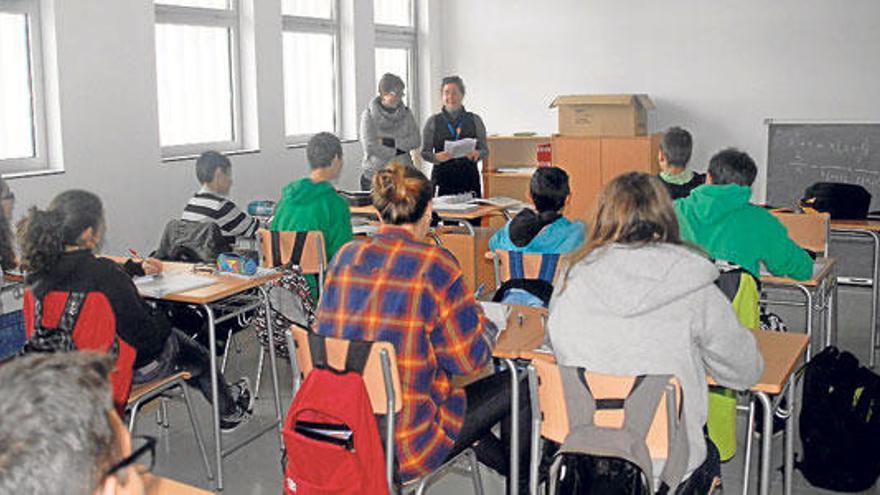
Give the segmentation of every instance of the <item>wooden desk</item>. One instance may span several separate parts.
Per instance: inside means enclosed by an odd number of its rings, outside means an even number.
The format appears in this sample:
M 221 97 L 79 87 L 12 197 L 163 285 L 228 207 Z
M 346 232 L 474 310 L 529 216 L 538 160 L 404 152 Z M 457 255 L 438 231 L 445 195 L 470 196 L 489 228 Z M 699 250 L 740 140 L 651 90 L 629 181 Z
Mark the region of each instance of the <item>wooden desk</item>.
M 178 293 L 165 295 L 158 299 L 173 302 L 200 305 L 207 317 L 208 323 L 209 350 L 216 350 L 216 325 L 263 306 L 268 314 L 272 313 L 266 284 L 282 277 L 279 271 L 261 276 L 247 278 L 215 274 L 210 276 L 216 281 L 211 285 Z M 276 416 L 275 420 L 268 426 L 264 426 L 224 452 L 220 424 L 218 366 L 216 352 L 210 352 L 210 371 L 212 386 L 211 403 L 212 407 L 217 489 L 219 491 L 223 489 L 223 475 L 222 462 L 224 457 L 273 429 L 278 429 L 279 444 L 282 414 L 277 373 L 274 339 L 269 338 L 270 365 Z M 163 262 L 163 272 L 192 271 L 195 265 L 187 263 Z M 219 316 L 215 316 L 215 310 L 221 307 L 223 303 L 233 297 L 242 297 L 241 304 Z M 242 294 L 251 289 L 258 289 L 260 296 L 246 296 Z M 267 318 L 267 334 L 272 335 L 272 318 Z M 108 256 L 116 262 L 123 262 L 128 258 L 116 256 Z
M 873 242 L 873 268 L 871 281 L 872 295 L 870 330 L 870 338 L 871 346 L 869 360 L 869 366 L 874 369 L 876 362 L 876 353 L 879 345 L 878 338 L 878 302 L 880 302 L 880 220 L 831 220 L 830 225 L 831 234 L 848 237 L 867 237 Z
M 145 491 L 145 495 L 211 495 L 211 492 L 167 478 L 165 478 L 148 473 L 142 475 Z
M 760 402 L 764 410 L 762 429 L 760 495 L 769 494 L 769 485 L 773 411 L 779 406 L 771 401 L 769 394 L 788 397 L 788 411 L 795 411 L 794 377 L 793 373 L 809 342 L 808 336 L 803 334 L 760 331 L 754 331 L 756 342 L 764 361 L 764 370 L 757 383 L 749 389 L 754 399 Z M 544 322 L 539 313 L 532 308 L 512 307 L 508 322 L 508 327 L 499 337 L 494 355 L 505 359 L 512 372 L 512 404 L 518 404 L 519 386 L 513 359 L 555 361 L 553 354 L 537 348 L 544 342 Z M 793 463 L 794 413 L 786 417 L 785 457 L 784 474 L 786 495 L 790 495 Z M 753 435 L 749 431 L 747 435 L 745 471 L 743 481 L 746 487 L 748 482 L 749 457 Z M 517 432 L 511 432 L 511 448 L 518 447 Z M 518 418 L 518 407 L 512 407 L 511 414 L 514 423 Z M 524 314 L 524 322 L 518 325 L 518 313 Z M 714 384 L 714 380 L 707 376 L 707 384 Z M 516 466 L 515 459 L 511 456 L 511 465 Z

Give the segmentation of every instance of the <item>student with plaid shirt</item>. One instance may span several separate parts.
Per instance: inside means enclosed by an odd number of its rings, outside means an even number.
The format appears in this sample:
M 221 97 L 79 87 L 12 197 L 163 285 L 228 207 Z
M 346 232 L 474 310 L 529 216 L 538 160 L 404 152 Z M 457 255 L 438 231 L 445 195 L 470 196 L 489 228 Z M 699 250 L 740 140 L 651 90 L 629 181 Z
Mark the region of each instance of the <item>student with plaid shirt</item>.
M 476 450 L 480 461 L 503 474 L 507 472 L 506 444 L 492 434 L 491 427 L 509 416 L 510 393 L 507 373 L 493 375 L 461 388 L 451 385 L 452 375 L 471 375 L 489 363 L 497 331 L 466 288 L 459 265 L 448 251 L 424 240 L 430 224 L 432 189 L 430 181 L 417 169 L 392 163 L 374 175 L 372 199 L 384 222 L 377 234 L 366 241 L 353 241 L 342 247 L 331 262 L 317 314 L 316 332 L 321 335 L 368 341 L 387 341 L 395 346 L 402 387 L 403 408 L 396 423 L 395 442 L 400 477 L 404 482 L 430 472 L 477 441 Z

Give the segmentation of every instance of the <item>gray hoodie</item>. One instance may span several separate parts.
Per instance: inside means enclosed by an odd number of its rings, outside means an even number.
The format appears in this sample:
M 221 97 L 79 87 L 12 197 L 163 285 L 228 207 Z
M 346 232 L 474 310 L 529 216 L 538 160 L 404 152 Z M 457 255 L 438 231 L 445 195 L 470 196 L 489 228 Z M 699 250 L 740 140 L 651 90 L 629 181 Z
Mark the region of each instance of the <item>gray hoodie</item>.
M 393 159 L 407 166 L 414 166 L 410 151 L 419 147 L 421 143 L 420 131 L 412 113 L 409 108 L 401 103 L 392 111 L 380 105 L 380 97 L 376 96 L 361 115 L 360 130 L 360 138 L 364 151 L 364 157 L 362 165 L 362 172 L 365 177 L 370 178 L 387 163 Z M 390 138 L 394 140 L 395 147 L 390 147 L 381 143 L 381 138 Z M 398 151 L 405 152 L 398 155 Z
M 706 453 L 702 430 L 707 418 L 707 373 L 723 386 L 735 389 L 746 389 L 757 381 L 763 370 L 763 362 L 750 331 L 739 325 L 730 303 L 713 283 L 718 275 L 716 268 L 706 259 L 682 246 L 659 244 L 640 246 L 614 244 L 595 252 L 573 266 L 567 278 L 558 284 L 549 309 L 548 334 L 558 362 L 564 365 L 585 367 L 594 372 L 624 375 L 653 374 L 673 374 L 680 380 L 683 390 L 690 454 L 687 473 L 691 472 L 704 461 Z

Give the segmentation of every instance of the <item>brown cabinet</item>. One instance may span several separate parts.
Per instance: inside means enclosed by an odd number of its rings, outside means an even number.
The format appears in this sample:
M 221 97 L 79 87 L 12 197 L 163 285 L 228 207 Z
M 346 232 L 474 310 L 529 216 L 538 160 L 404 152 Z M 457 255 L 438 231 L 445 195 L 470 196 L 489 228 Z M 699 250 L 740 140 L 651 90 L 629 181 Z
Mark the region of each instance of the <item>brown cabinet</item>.
M 531 175 L 537 165 L 537 146 L 552 143 L 552 163 L 568 172 L 573 199 L 564 213 L 571 218 L 588 220 L 593 208 L 595 200 L 602 187 L 619 174 L 630 171 L 641 171 L 655 175 L 659 170 L 657 160 L 661 134 L 634 137 L 540 136 L 519 137 L 515 136 L 492 136 L 488 138 L 489 157 L 483 163 L 484 197 L 505 196 L 525 201 Z

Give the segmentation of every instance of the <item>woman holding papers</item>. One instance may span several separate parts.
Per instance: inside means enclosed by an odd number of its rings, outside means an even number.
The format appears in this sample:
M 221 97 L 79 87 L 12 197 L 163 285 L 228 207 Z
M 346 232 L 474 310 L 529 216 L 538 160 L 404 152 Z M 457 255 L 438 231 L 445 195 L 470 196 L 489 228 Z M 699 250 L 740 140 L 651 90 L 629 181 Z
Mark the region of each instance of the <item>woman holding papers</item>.
M 184 369 L 192 373 L 192 380 L 206 398 L 210 398 L 211 388 L 208 351 L 178 329 L 172 328 L 167 319 L 143 300 L 132 280 L 131 275 L 158 274 L 162 269 L 161 263 L 153 258 L 137 263 L 129 259 L 122 267 L 109 259 L 95 256 L 104 237 L 105 226 L 102 202 L 95 194 L 81 190 L 69 190 L 55 197 L 45 212 L 33 207 L 18 226 L 18 239 L 22 252 L 22 269 L 27 272 L 26 283 L 34 302 L 26 313 L 40 307 L 46 315 L 44 300 L 50 292 L 95 294 L 100 293 L 105 297 L 112 310 L 117 337 L 137 352 L 133 367 L 133 383 L 145 383 Z M 249 385 L 246 379 L 230 387 L 218 372 L 221 426 L 226 431 L 232 430 L 249 417 L 252 403 Z M 85 305 L 76 311 L 74 321 L 80 317 Z M 81 315 L 93 317 L 105 317 L 101 315 Z
M 459 76 L 451 76 L 443 79 L 441 86 L 442 110 L 428 119 L 424 127 L 421 154 L 423 159 L 434 164 L 431 176 L 437 195 L 448 195 L 472 192 L 475 197 L 481 197 L 480 178 L 476 163 L 488 156 L 485 125 L 479 116 L 466 110 L 462 104 L 465 93 L 464 83 Z

